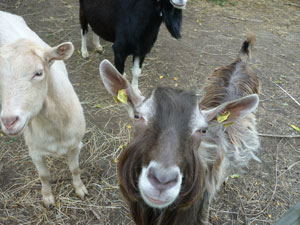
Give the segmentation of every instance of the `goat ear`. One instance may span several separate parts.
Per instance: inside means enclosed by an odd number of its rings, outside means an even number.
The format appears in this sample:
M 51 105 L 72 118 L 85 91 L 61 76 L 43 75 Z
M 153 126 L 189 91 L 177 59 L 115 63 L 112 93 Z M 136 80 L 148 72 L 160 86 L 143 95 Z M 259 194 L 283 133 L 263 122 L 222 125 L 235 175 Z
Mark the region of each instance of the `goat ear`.
M 47 62 L 51 64 L 52 63 L 56 60 L 61 60 L 68 59 L 72 55 L 74 51 L 74 47 L 72 43 L 70 42 L 65 42 L 55 47 L 49 48 L 51 49 L 47 51 L 45 55 Z
M 216 120 L 217 120 L 218 114 L 222 116 L 224 121 L 223 121 L 219 123 L 226 124 L 232 123 L 245 117 L 256 109 L 258 105 L 259 101 L 258 95 L 257 94 L 253 94 L 248 96 L 240 98 L 236 100 L 224 103 L 215 108 L 208 110 L 206 110 L 202 111 L 207 120 L 207 121 Z
M 143 97 L 136 91 L 131 87 L 131 85 L 124 76 L 122 76 L 114 66 L 107 60 L 103 60 L 100 64 L 99 68 L 99 72 L 102 79 L 104 85 L 107 90 L 112 96 L 117 97 L 119 91 L 125 89 L 128 99 L 128 104 L 132 105 L 133 107 L 139 103 L 143 100 Z

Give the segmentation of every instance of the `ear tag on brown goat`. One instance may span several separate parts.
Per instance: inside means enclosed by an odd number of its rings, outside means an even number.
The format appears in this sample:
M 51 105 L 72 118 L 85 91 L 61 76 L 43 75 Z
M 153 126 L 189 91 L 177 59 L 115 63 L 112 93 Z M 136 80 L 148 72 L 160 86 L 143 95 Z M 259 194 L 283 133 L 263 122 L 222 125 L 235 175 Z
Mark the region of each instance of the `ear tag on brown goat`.
M 225 111 L 227 110 L 223 111 L 218 115 L 217 114 L 217 119 L 218 123 L 221 123 L 226 121 L 230 115 L 230 111 Z M 224 127 L 227 127 L 235 123 L 234 122 L 230 123 L 224 124 Z
M 217 115 L 217 119 L 218 123 L 221 123 L 227 120 L 230 115 L 230 112 L 228 111 L 222 111 L 221 113 Z
M 123 89 L 118 91 L 117 100 L 125 104 L 127 103 L 128 97 L 126 91 L 126 89 Z
M 226 127 L 230 126 L 234 124 L 234 122 L 232 122 L 230 123 L 225 124 L 222 126 Z

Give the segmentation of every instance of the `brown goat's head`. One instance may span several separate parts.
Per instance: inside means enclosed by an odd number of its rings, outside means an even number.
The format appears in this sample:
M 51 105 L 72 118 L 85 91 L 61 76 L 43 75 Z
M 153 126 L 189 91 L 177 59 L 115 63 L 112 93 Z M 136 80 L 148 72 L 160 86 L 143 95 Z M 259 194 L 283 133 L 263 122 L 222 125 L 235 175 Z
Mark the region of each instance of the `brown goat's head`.
M 233 101 L 227 102 L 208 110 L 202 110 L 199 105 L 199 99 L 195 94 L 185 91 L 171 88 L 161 87 L 155 88 L 145 97 L 141 95 L 138 90 L 134 90 L 129 83 L 108 61 L 104 60 L 100 65 L 100 74 L 107 90 L 116 97 L 119 91 L 125 89 L 128 99 L 127 103 L 131 110 L 130 115 L 134 121 L 135 131 L 135 137 L 121 156 L 118 169 L 121 192 L 129 202 L 136 202 L 142 200 L 150 207 L 159 209 L 177 207 L 186 207 L 201 197 L 202 193 L 208 188 L 207 171 L 211 165 L 211 158 L 201 159 L 201 144 L 214 142 L 217 145 L 225 124 L 231 123 L 244 117 L 256 109 L 258 102 L 258 96 L 254 94 Z M 231 113 L 224 122 L 217 122 L 216 116 L 226 111 Z M 214 162 L 221 164 L 223 157 L 221 153 L 216 152 Z M 208 143 L 205 148 L 209 149 Z

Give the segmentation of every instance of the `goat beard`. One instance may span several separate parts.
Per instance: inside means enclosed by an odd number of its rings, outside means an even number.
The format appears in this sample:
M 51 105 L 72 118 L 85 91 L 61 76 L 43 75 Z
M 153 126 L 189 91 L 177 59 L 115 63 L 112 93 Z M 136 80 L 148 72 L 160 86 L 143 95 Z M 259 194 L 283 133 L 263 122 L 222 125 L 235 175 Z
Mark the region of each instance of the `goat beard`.
M 144 201 L 139 193 L 138 184 L 138 180 L 142 167 L 142 158 L 145 153 L 143 149 L 148 149 L 145 145 L 146 142 L 141 139 L 137 139 L 129 145 L 121 154 L 118 166 L 118 176 L 121 194 L 129 205 L 131 214 L 136 224 L 141 225 L 171 225 L 176 224 L 176 222 L 183 214 L 187 210 L 197 201 L 201 199 L 205 191 L 205 171 L 201 164 L 197 153 L 191 150 L 189 155 L 187 157 L 188 163 L 184 173 L 184 181 L 182 185 L 181 191 L 176 201 L 170 206 L 162 210 L 149 207 Z
M 166 26 L 172 37 L 179 39 L 181 36 L 182 15 L 182 10 L 180 9 L 174 8 L 168 1 L 168 4 L 166 4 L 162 5 L 162 10 L 163 20 Z

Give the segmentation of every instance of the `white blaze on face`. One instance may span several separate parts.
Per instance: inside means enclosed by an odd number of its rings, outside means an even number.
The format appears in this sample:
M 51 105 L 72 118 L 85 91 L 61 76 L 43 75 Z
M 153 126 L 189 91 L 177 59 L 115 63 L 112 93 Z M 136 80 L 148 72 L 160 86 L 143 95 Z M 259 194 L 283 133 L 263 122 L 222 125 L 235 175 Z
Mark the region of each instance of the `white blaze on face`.
M 139 104 L 135 109 L 135 114 L 138 114 L 145 123 L 145 125 L 147 125 L 149 121 L 155 114 L 155 105 L 153 97 L 153 92 L 150 97 L 144 101 Z M 133 118 L 131 119 L 134 119 L 134 115 Z
M 196 131 L 207 127 L 208 125 L 207 121 L 205 117 L 199 108 L 197 102 L 197 104 L 193 113 L 191 117 L 190 123 L 189 125 L 192 131 L 192 133 L 196 132 Z
M 22 46 L 19 42 L 12 45 L 0 48 L 0 96 L 1 110 L 0 114 L 1 120 L 1 125 L 4 132 L 9 135 L 16 135 L 23 132 L 29 120 L 39 112 L 42 107 L 47 91 L 47 86 L 45 76 L 44 63 L 39 51 L 39 50 L 34 51 L 30 47 L 30 43 L 26 43 Z

